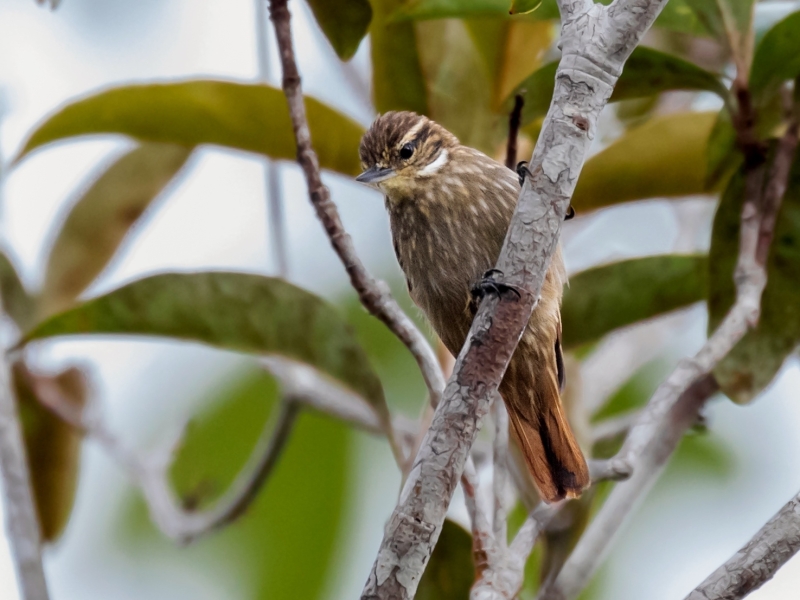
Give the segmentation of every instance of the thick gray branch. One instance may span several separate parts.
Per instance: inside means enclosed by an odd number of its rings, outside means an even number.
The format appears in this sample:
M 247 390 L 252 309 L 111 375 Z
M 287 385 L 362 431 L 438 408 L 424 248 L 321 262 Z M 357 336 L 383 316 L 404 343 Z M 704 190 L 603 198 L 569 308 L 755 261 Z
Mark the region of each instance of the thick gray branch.
M 758 588 L 771 578 L 800 548 L 800 493 L 779 511 L 753 538 L 730 559 L 716 570 L 688 596 L 685 600 L 739 600 Z
M 517 343 L 534 309 L 577 179 L 596 130 L 597 117 L 607 101 L 626 59 L 657 15 L 666 0 L 620 0 L 608 7 L 581 0 L 560 2 L 562 13 L 562 58 L 557 74 L 553 100 L 529 166 L 531 174 L 526 180 L 497 265 L 506 282 L 521 293 L 486 297 L 480 306 L 443 397 L 413 465 L 396 508 L 389 521 L 378 554 L 361 599 L 411 599 L 438 538 L 449 503 L 474 439 Z

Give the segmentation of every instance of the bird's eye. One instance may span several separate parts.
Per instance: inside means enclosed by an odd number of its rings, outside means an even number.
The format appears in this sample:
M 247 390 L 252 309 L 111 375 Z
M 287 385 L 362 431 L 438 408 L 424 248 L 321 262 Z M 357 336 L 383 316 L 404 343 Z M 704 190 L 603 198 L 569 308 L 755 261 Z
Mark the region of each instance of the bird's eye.
M 407 143 L 401 148 L 400 153 L 400 157 L 405 160 L 410 158 L 414 152 L 414 147 L 412 143 Z

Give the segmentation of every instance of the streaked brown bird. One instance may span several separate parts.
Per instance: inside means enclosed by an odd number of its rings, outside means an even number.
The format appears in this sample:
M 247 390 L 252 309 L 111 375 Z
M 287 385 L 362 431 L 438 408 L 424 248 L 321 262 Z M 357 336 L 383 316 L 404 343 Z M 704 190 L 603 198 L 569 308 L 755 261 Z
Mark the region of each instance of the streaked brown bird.
M 455 136 L 428 118 L 409 112 L 389 112 L 376 119 L 361 141 L 360 156 L 364 172 L 356 179 L 383 192 L 390 219 L 395 253 L 406 278 L 410 296 L 425 314 L 450 353 L 457 355 L 463 346 L 476 310 L 472 290 L 497 261 L 520 191 L 517 174 L 479 151 L 460 144 Z M 511 432 L 525 457 L 526 463 L 542 498 L 549 502 L 579 496 L 589 482 L 587 465 L 566 418 L 559 395 L 565 380 L 562 355 L 560 305 L 565 274 L 561 253 L 557 250 L 548 269 L 538 304 L 512 358 L 500 388 L 510 418 Z

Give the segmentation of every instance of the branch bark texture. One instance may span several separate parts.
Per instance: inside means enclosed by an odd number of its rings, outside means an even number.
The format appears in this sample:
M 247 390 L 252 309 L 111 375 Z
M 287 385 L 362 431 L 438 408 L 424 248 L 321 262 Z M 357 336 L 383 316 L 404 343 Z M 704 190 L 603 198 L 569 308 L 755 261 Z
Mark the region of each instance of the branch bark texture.
M 688 596 L 685 600 L 739 600 L 758 588 L 774 576 L 778 569 L 800 550 L 800 493 L 779 511 L 753 538 L 730 559 L 716 570 Z
M 667 0 L 618 0 L 608 7 L 585 0 L 562 0 L 559 4 L 562 15 L 562 58 L 557 72 L 554 97 L 529 167 L 531 174 L 526 180 L 497 265 L 505 283 L 520 293 L 489 296 L 483 300 L 430 427 L 418 453 L 398 503 L 386 527 L 384 538 L 362 594 L 362 600 L 412 599 L 439 535 L 449 503 L 480 425 L 536 303 L 579 174 L 595 132 L 598 115 L 606 103 L 628 57 Z

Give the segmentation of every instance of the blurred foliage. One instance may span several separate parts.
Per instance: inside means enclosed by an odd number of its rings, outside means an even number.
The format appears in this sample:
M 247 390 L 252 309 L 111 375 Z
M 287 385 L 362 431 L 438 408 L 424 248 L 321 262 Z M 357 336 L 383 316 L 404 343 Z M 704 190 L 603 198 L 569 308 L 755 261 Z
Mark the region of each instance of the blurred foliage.
M 191 148 L 169 144 L 145 143 L 122 156 L 106 169 L 76 202 L 58 234 L 50 252 L 41 294 L 44 305 L 40 310 L 44 316 L 63 310 L 101 273 L 113 256 L 124 238 L 153 201 L 182 168 L 191 153 Z
M 791 172 L 790 179 L 779 213 L 767 266 L 767 284 L 761 299 L 761 313 L 757 328 L 749 331 L 729 355 L 717 366 L 714 373 L 723 391 L 732 399 L 741 403 L 749 402 L 760 394 L 772 381 L 786 359 L 800 343 L 800 287 L 798 283 L 800 279 L 800 159 L 796 159 Z M 744 198 L 744 174 L 741 169 L 731 180 L 722 199 L 714 221 L 709 266 L 710 293 L 708 298 L 709 316 L 709 331 L 713 331 L 733 304 L 735 295 L 733 276 L 738 252 L 741 208 Z
M 706 143 L 716 118 L 715 113 L 680 113 L 654 118 L 633 129 L 587 161 L 571 202 L 576 210 L 593 209 L 622 202 L 659 197 L 675 197 L 706 193 Z
M 282 91 L 268 86 L 220 81 L 200 80 L 171 83 L 131 85 L 110 89 L 68 104 L 39 125 L 30 136 L 15 162 L 19 161 L 37 148 L 66 138 L 96 134 L 116 134 L 128 136 L 143 142 L 162 142 L 192 147 L 203 144 L 213 144 L 266 155 L 271 158 L 295 160 L 296 149 L 286 101 Z M 311 136 L 322 167 L 348 175 L 356 175 L 361 172 L 357 148 L 364 129 L 349 118 L 313 98 L 306 98 L 306 108 Z
M 348 492 L 352 476 L 347 467 L 353 434 L 341 423 L 314 414 L 303 414 L 275 471 L 256 501 L 237 522 L 188 550 L 176 548 L 155 534 L 142 501 L 127 504 L 122 541 L 141 556 L 156 555 L 173 561 L 190 560 L 192 552 L 210 549 L 217 562 L 223 562 L 246 592 L 243 597 L 268 600 L 316 599 L 326 597 L 326 583 L 334 572 L 341 551 Z M 275 405 L 276 387 L 271 379 L 260 373 L 251 373 L 220 389 L 205 409 L 192 422 L 172 470 L 174 485 L 186 505 L 201 507 L 220 497 L 245 463 L 268 421 L 271 408 Z
M 208 272 L 191 274 L 169 273 L 143 278 L 104 295 L 86 302 L 44 321 L 26 336 L 26 341 L 56 336 L 83 334 L 116 334 L 162 336 L 201 342 L 224 349 L 255 354 L 278 354 L 310 364 L 343 383 L 382 411 L 385 407 L 381 383 L 370 367 L 367 357 L 337 309 L 320 298 L 281 279 L 238 273 Z
M 307 362 L 354 389 L 385 412 L 384 390 L 391 409 L 415 415 L 427 394 L 414 360 L 403 345 L 349 295 L 342 311 L 285 281 L 236 273 L 167 274 L 141 279 L 88 302 L 75 301 L 112 261 L 124 238 L 150 204 L 176 181 L 195 146 L 209 144 L 292 161 L 296 150 L 284 95 L 272 86 L 200 80 L 130 85 L 101 91 L 68 104 L 37 126 L 15 161 L 54 143 L 88 135 L 113 134 L 134 138 L 140 145 L 102 169 L 94 182 L 79 193 L 51 249 L 41 295 L 28 294 L 8 256 L 0 256 L 3 305 L 28 340 L 79 334 L 129 334 L 166 336 L 251 354 L 275 353 Z M 765 29 L 754 54 L 753 0 L 669 0 L 655 26 L 685 35 L 683 45 L 667 41 L 664 51 L 640 46 L 633 52 L 610 100 L 627 102 L 633 118 L 622 116 L 620 136 L 586 162 L 572 201 L 579 212 L 656 197 L 682 197 L 723 191 L 715 219 L 709 256 L 652 256 L 599 266 L 573 276 L 563 304 L 564 344 L 582 350 L 613 331 L 707 299 L 712 330 L 731 305 L 744 175 L 731 116 L 738 106 L 726 79 L 692 61 L 693 35 L 722 45 L 723 63 L 733 61 L 750 87 L 759 114 L 755 134 L 769 143 L 786 127 L 782 92 L 800 73 L 800 13 L 791 14 Z M 457 134 L 462 142 L 498 157 L 505 142 L 509 105 L 516 92 L 525 92 L 524 131 L 533 140 L 550 104 L 557 66 L 558 13 L 555 0 L 308 0 L 312 13 L 339 58 L 349 60 L 369 34 L 373 101 L 376 111 L 411 110 L 426 114 Z M 355 514 L 349 448 L 353 435 L 343 425 L 317 415 L 303 414 L 278 468 L 251 510 L 237 524 L 200 544 L 216 553 L 257 598 L 323 598 L 335 574 L 348 513 Z M 800 251 L 800 164 L 798 160 L 779 217 L 759 327 L 749 333 L 715 372 L 725 392 L 737 401 L 749 401 L 765 388 L 800 341 Z M 175 487 L 188 508 L 202 508 L 220 497 L 244 463 L 267 422 L 277 389 L 267 375 L 250 373 L 221 390 L 193 422 L 172 471 Z M 15 372 L 38 507 L 47 540 L 55 539 L 67 521 L 77 480 L 80 439 L 40 407 L 29 386 Z M 320 101 L 306 99 L 311 136 L 322 167 L 351 177 L 361 171 L 357 148 L 364 127 Z M 467 598 L 473 575 L 470 534 L 448 520 L 417 597 L 443 600 Z M 548 532 L 529 560 L 521 599 L 534 597 L 542 571 L 561 562 L 613 484 L 600 485 Z M 684 439 L 669 468 L 724 476 L 731 471 L 730 452 L 712 435 L 691 434 Z M 667 365 L 659 359 L 637 371 L 591 417 L 596 422 L 635 410 L 646 402 Z M 141 503 L 128 516 L 126 542 L 136 548 L 178 554 L 153 537 Z M 719 112 L 696 112 L 686 103 L 662 101 L 673 90 L 718 96 L 724 103 Z M 78 400 L 84 375 L 72 369 L 52 379 Z M 595 457 L 611 456 L 623 441 L 621 436 L 594 446 Z M 602 597 L 597 577 L 581 598 Z M 420 322 L 405 292 L 399 293 L 402 304 Z M 519 509 L 512 514 L 511 532 L 525 519 Z
M 563 342 L 566 349 L 593 341 L 615 329 L 680 308 L 688 306 L 705 298 L 707 258 L 700 255 L 667 255 L 633 259 L 589 269 L 571 277 L 569 286 L 565 291 L 562 307 Z
M 472 536 L 459 525 L 450 520 L 445 520 L 441 534 L 419 585 L 415 600 L 469 600 L 469 592 L 475 577 L 475 570 L 472 553 Z
M 58 539 L 66 526 L 72 510 L 77 487 L 81 450 L 81 434 L 52 413 L 39 402 L 29 380 L 30 375 L 22 363 L 18 362 L 13 365 L 11 375 L 19 410 L 34 496 L 42 537 L 45 542 L 52 542 Z M 82 372 L 76 368 L 71 368 L 51 377 L 36 375 L 38 379 L 46 379 L 51 384 L 56 386 L 73 407 L 79 410 L 83 407 L 87 397 L 86 383 Z
M 315 17 L 323 32 L 341 60 L 349 60 L 355 53 L 366 34 L 372 17 L 372 9 L 368 0 L 346 0 L 333 3 L 326 0 L 307 0 Z

